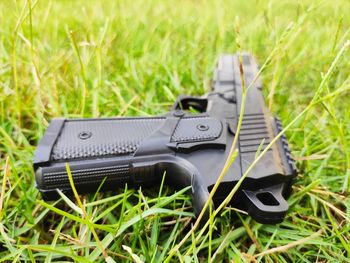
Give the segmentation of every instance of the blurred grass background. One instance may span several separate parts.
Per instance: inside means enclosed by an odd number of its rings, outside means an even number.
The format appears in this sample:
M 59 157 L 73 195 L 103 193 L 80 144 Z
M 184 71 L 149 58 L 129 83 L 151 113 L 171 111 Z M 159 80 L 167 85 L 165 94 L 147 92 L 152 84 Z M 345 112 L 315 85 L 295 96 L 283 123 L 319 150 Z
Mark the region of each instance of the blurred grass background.
M 190 197 L 181 192 L 177 195 L 169 188 L 163 187 L 160 200 L 154 190 L 118 190 L 118 195 L 100 193 L 95 202 L 92 196 L 85 198 L 87 212 L 93 220 L 103 248 L 110 258 L 103 257 L 102 249 L 78 213 L 62 202 L 54 205 L 36 201 L 41 198 L 35 188 L 31 163 L 36 143 L 53 117 L 146 116 L 166 113 L 179 94 L 201 95 L 210 90 L 210 82 L 218 54 L 237 52 L 235 24 L 239 23 L 241 48 L 253 53 L 261 65 L 287 31 L 272 62 L 263 73 L 264 92 L 267 104 L 287 125 L 310 102 L 336 55 L 350 37 L 350 2 L 346 0 L 326 1 L 259 0 L 236 1 L 67 1 L 23 1 L 0 1 L 0 161 L 3 186 L 0 198 L 0 261 L 39 261 L 62 260 L 86 262 L 107 260 L 161 262 L 188 231 L 191 216 Z M 213 232 L 203 236 L 192 251 L 184 256 L 194 240 L 188 240 L 171 260 L 189 262 L 205 261 L 320 262 L 331 261 L 348 262 L 350 255 L 349 235 L 350 145 L 350 57 L 348 47 L 335 66 L 320 95 L 332 97 L 313 108 L 286 133 L 300 170 L 300 174 L 289 202 L 291 208 L 284 222 L 276 226 L 260 225 L 245 215 L 240 215 L 228 208 L 215 220 Z M 269 248 L 278 248 L 263 255 Z M 304 239 L 316 232 L 312 239 Z

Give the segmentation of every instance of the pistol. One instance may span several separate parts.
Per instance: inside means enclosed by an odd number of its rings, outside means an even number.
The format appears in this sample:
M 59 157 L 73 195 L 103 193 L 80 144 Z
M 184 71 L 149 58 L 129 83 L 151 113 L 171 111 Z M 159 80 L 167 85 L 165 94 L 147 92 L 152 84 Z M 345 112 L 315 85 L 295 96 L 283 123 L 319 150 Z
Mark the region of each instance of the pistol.
M 166 184 L 179 188 L 191 186 L 193 213 L 198 216 L 208 199 L 209 193 L 216 182 L 228 156 L 236 133 L 238 133 L 237 149 L 238 154 L 218 188 L 212 200 L 214 207 L 222 202 L 256 158 L 257 151 L 263 150 L 282 129 L 281 122 L 265 108 L 260 78 L 253 82 L 258 70 L 258 65 L 252 56 L 244 52 L 239 60 L 240 54 L 224 54 L 219 57 L 212 82 L 212 90 L 202 97 L 180 96 L 166 115 L 151 117 L 92 118 L 71 119 L 56 118 L 51 121 L 36 149 L 33 164 L 35 174 L 36 186 L 41 193 L 44 200 L 54 200 L 60 198 L 57 189 L 69 196 L 73 194 L 65 164 L 69 164 L 75 188 L 79 194 L 94 193 L 98 190 L 111 191 L 121 187 L 151 187 L 161 183 L 163 179 Z M 286 198 L 291 194 L 291 187 L 297 172 L 284 134 L 266 152 L 249 173 L 230 202 L 231 206 L 245 211 L 259 223 L 274 224 L 282 221 L 288 209 Z M 240 132 L 237 128 L 242 100 L 242 78 L 245 82 L 245 86 L 251 86 L 247 91 L 245 108 Z

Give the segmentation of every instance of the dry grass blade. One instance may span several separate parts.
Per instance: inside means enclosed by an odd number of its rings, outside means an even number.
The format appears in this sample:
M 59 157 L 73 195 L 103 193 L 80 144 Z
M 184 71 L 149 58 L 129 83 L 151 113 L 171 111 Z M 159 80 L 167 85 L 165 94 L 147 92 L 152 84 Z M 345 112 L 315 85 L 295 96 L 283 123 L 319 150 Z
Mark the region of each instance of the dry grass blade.
M 322 160 L 327 158 L 330 156 L 327 154 L 321 154 L 323 155 L 316 154 L 312 154 L 314 155 L 306 156 L 293 156 L 294 160 L 298 161 L 302 161 L 317 160 Z
M 8 235 L 5 230 L 3 223 L 1 222 L 3 217 L 3 204 L 5 195 L 7 179 L 9 178 L 10 170 L 9 162 L 10 162 L 9 156 L 7 156 L 6 159 L 4 169 L 2 185 L 0 199 L 0 233 L 1 235 L 5 240 L 9 247 L 11 247 L 10 243 L 16 243 L 16 241 L 8 236 Z
M 323 231 L 321 228 L 320 230 L 313 234 L 307 237 L 290 243 L 286 245 L 273 248 L 262 252 L 258 254 L 254 255 L 254 258 L 261 257 L 269 254 L 286 252 L 287 251 L 292 248 L 306 243 L 311 240 L 316 238 L 316 237 L 320 236 Z
M 338 215 L 342 217 L 344 219 L 349 223 L 350 221 L 350 219 L 348 215 L 344 212 L 329 202 L 328 202 L 317 196 L 311 193 L 306 193 L 310 196 L 314 198 L 331 209 Z
M 129 253 L 135 263 L 143 263 L 143 262 L 137 255 L 133 253 L 131 248 L 125 245 L 122 245 L 122 248 Z
M 86 247 L 87 245 L 87 244 L 82 242 L 78 239 L 74 238 L 70 235 L 59 232 L 58 232 L 55 230 L 50 229 L 49 231 L 52 233 L 57 234 L 58 234 L 59 238 L 67 241 L 68 243 L 76 245 L 83 247 Z
M 3 176 L 1 192 L 0 199 L 0 220 L 2 217 L 2 212 L 3 204 L 6 188 L 7 178 L 8 178 L 10 173 L 9 164 L 9 157 L 7 157 L 5 163 Z

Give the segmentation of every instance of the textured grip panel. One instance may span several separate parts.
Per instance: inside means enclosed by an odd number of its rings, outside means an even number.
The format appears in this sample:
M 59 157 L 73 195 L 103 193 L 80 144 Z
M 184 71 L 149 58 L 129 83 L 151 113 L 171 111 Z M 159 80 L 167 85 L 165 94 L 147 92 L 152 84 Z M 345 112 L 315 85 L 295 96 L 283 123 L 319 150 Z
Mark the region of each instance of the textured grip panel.
M 56 143 L 53 148 L 51 159 L 56 161 L 88 158 L 108 156 L 123 156 L 135 153 L 142 141 L 148 137 L 154 132 L 165 124 L 166 117 L 160 117 L 156 118 L 101 119 L 69 120 L 66 121 L 58 138 Z M 204 116 L 193 116 L 180 119 L 171 137 L 169 137 L 169 141 L 180 143 L 213 140 L 219 137 L 222 131 L 222 123 L 217 119 Z
M 147 118 L 149 119 L 138 118 L 134 119 L 103 119 L 97 120 L 93 119 L 79 120 L 68 120 L 65 124 L 56 144 L 53 149 L 52 156 L 52 160 L 62 160 L 112 155 L 122 155 L 134 153 L 142 140 L 153 132 L 164 122 L 165 118 Z M 86 134 L 88 136 L 80 136 Z
M 174 142 L 191 142 L 198 141 L 213 140 L 217 138 L 221 134 L 222 128 L 222 124 L 218 119 L 205 117 L 197 117 L 193 118 L 186 118 L 180 121 L 177 126 L 172 136 L 171 141 Z

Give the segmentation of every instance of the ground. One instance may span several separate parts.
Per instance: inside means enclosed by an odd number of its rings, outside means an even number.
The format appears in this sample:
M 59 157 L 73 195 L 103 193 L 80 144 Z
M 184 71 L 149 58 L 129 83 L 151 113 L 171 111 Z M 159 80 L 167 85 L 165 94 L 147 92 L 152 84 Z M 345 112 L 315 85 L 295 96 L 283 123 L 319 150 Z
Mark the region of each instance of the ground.
M 350 255 L 350 203 L 349 199 L 350 185 L 350 52 L 349 48 L 350 2 L 346 0 L 320 1 L 269 0 L 221 1 L 47 1 L 0 1 L 0 163 L 1 167 L 0 224 L 0 261 L 44 261 L 109 262 L 132 261 L 161 262 L 167 260 L 173 262 L 233 262 L 277 262 L 348 262 Z M 82 204 L 70 202 L 65 198 L 57 203 L 44 203 L 34 185 L 34 177 L 31 165 L 35 146 L 53 117 L 149 116 L 166 113 L 179 94 L 201 95 L 209 91 L 212 74 L 218 54 L 236 52 L 240 49 L 250 51 L 261 64 L 268 62 L 262 73 L 266 103 L 273 113 L 278 114 L 285 127 L 292 122 L 286 133 L 299 173 L 289 200 L 290 209 L 284 221 L 277 225 L 261 225 L 245 215 L 228 208 L 223 209 L 210 224 L 210 230 L 201 232 L 202 226 L 190 233 L 192 220 L 191 199 L 186 190 L 175 192 L 166 186 L 150 190 L 121 189 L 114 193 L 80 197 Z

